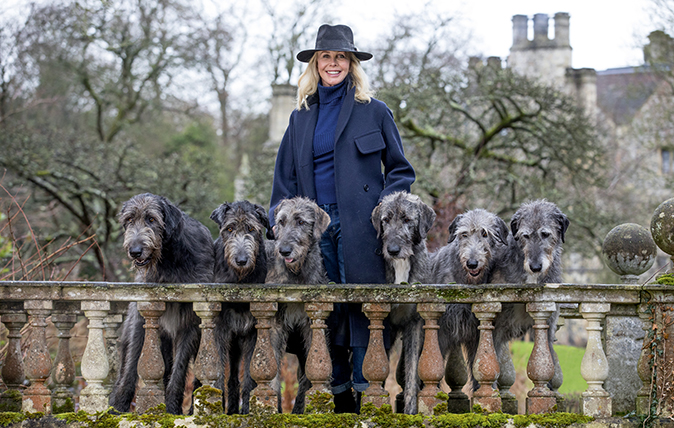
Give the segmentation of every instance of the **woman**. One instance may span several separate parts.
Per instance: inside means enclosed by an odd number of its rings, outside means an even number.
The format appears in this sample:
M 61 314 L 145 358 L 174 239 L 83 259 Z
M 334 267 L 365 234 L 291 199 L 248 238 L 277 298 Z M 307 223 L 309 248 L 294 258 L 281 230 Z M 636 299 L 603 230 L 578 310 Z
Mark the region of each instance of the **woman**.
M 415 178 L 414 170 L 404 155 L 401 139 L 391 112 L 384 103 L 373 98 L 361 62 L 372 58 L 372 54 L 359 51 L 354 47 L 352 30 L 346 25 L 322 25 L 318 31 L 315 48 L 297 53 L 297 60 L 309 63 L 298 82 L 297 108 L 293 113 L 277 154 L 270 208 L 270 224 L 274 225 L 273 212 L 280 200 L 300 195 L 314 199 L 331 217 L 331 224 L 320 241 L 324 262 L 330 280 L 336 283 L 385 283 L 385 270 L 379 242 L 370 220 L 371 211 L 386 195 L 398 191 L 408 191 Z M 362 375 L 362 363 L 369 340 L 368 321 L 362 312 L 360 304 L 336 304 L 328 322 L 333 373 L 332 390 L 335 395 L 335 412 L 358 412 L 360 395 L 369 385 Z M 351 351 L 353 367 L 348 362 Z M 351 387 L 358 393 L 354 399 Z

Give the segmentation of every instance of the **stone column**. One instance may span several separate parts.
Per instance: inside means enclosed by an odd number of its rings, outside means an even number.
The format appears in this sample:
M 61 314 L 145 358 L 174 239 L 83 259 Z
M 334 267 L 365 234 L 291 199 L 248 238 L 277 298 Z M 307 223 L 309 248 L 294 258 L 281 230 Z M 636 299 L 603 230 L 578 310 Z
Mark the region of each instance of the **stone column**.
M 580 313 L 587 322 L 588 341 L 585 353 L 581 363 L 581 374 L 588 384 L 588 388 L 583 394 L 582 411 L 584 415 L 595 417 L 610 417 L 612 413 L 612 407 L 611 398 L 608 392 L 604 390 L 603 383 L 608 376 L 608 362 L 601 343 L 601 323 L 610 309 L 610 303 L 581 303 L 579 307 Z
M 277 373 L 278 366 L 271 342 L 271 322 L 278 308 L 278 302 L 251 302 L 250 307 L 251 313 L 256 319 L 257 339 L 250 368 L 251 376 L 257 384 L 257 387 L 252 391 L 251 402 L 254 398 L 266 411 L 274 413 L 278 412 L 277 399 L 277 394 L 271 387 L 271 383 Z
M 484 410 L 491 412 L 497 412 L 501 410 L 501 398 L 498 392 L 492 387 L 499 375 L 500 369 L 493 342 L 493 321 L 497 313 L 501 311 L 501 302 L 490 302 L 488 303 L 477 303 L 472 305 L 472 311 L 480 321 L 480 338 L 473 369 L 473 375 L 480 385 L 479 389 L 473 393 L 472 405 L 478 405 Z
M 160 340 L 158 330 L 158 318 L 164 313 L 166 305 L 162 300 L 158 302 L 138 302 L 137 307 L 140 314 L 144 317 L 145 321 L 144 327 L 145 331 L 145 338 L 138 364 L 138 375 L 142 381 L 136 393 L 136 412 L 141 414 L 154 407 L 165 402 L 165 397 L 162 385 L 163 377 L 165 368 L 160 348 Z
M 445 370 L 445 381 L 451 389 L 448 399 L 448 413 L 467 413 L 471 411 L 470 399 L 462 390 L 468 380 L 468 376 L 461 346 L 455 346 L 450 351 L 447 360 Z
M 648 304 L 641 304 L 638 308 L 638 314 L 641 321 L 644 332 L 643 344 L 637 365 L 637 372 L 642 383 L 641 387 L 637 393 L 636 402 L 636 411 L 638 415 L 648 415 L 650 412 L 650 406 L 652 390 L 652 379 L 653 373 L 651 369 L 651 364 L 650 360 L 651 352 L 651 343 L 654 338 L 649 335 L 652 330 L 652 326 L 654 321 L 654 317 Z
M 201 336 L 199 350 L 195 361 L 194 368 L 195 375 L 203 385 L 194 392 L 195 399 L 194 402 L 194 411 L 195 415 L 203 415 L 218 414 L 223 412 L 223 398 L 221 389 L 214 388 L 218 376 L 220 361 L 218 349 L 215 343 L 214 329 L 215 325 L 214 318 L 218 315 L 221 310 L 221 303 L 217 302 L 194 302 L 192 307 L 201 320 Z
M 103 384 L 107 387 L 112 385 L 116 380 L 119 368 L 119 358 L 117 346 L 119 328 L 123 321 L 123 316 L 126 312 L 128 306 L 128 302 L 111 302 L 111 309 L 103 321 L 105 330 L 104 333 L 109 365 L 109 369 L 108 376 Z
M 24 359 L 25 369 L 25 374 L 31 385 L 24 392 L 22 407 L 22 412 L 33 413 L 40 412 L 51 413 L 51 395 L 45 384 L 52 367 L 52 363 L 46 343 L 46 320 L 53 308 L 51 300 L 28 300 L 24 302 L 24 307 L 28 313 L 31 331 L 26 342 L 26 354 Z
M 329 387 L 329 383 L 332 372 L 332 365 L 328 349 L 326 337 L 326 331 L 327 327 L 325 321 L 333 309 L 333 303 L 305 303 L 305 310 L 311 320 L 312 340 L 306 363 L 306 377 L 312 382 L 312 387 L 307 391 L 306 396 L 310 403 L 314 394 L 327 394 L 331 397 L 333 396 Z
M 516 371 L 512 359 L 508 342 L 504 342 L 501 346 L 501 349 L 497 350 L 500 373 L 498 379 L 499 393 L 501 397 L 503 413 L 512 414 L 518 414 L 518 402 L 516 396 L 510 392 L 510 389 L 514 384 L 516 380 Z
M 67 388 L 71 387 L 75 379 L 75 367 L 70 350 L 70 346 L 71 330 L 77 321 L 77 315 L 70 313 L 61 313 L 51 315 L 51 320 L 57 329 L 59 338 L 58 349 L 52 372 L 52 382 L 54 386 L 52 390 L 52 405 L 53 413 L 59 413 L 74 412 L 74 408 L 73 393 Z
M 386 303 L 363 303 L 363 311 L 370 321 L 369 329 L 370 333 L 368 346 L 363 364 L 363 375 L 369 382 L 369 386 L 362 396 L 362 403 L 372 403 L 378 408 L 385 404 L 389 404 L 389 393 L 382 387 L 389 374 L 389 366 L 388 357 L 384 346 L 383 333 L 384 328 L 383 321 L 390 311 L 390 304 Z
M 89 321 L 87 344 L 82 359 L 81 369 L 83 376 L 87 382 L 87 386 L 80 392 L 80 408 L 86 412 L 92 413 L 105 411 L 108 407 L 108 396 L 110 391 L 102 385 L 108 375 L 109 365 L 104 336 L 104 326 L 103 321 L 110 309 L 110 301 L 81 301 L 82 310 Z
M 6 411 L 20 412 L 22 408 L 22 396 L 21 391 L 25 377 L 24 372 L 23 358 L 20 345 L 22 327 L 26 324 L 27 320 L 26 314 L 22 312 L 4 312 L 1 317 L 1 321 L 8 328 L 8 338 L 7 349 L 2 368 L 2 378 L 8 390 L 0 394 L 0 403 Z
M 438 321 L 439 317 L 446 311 L 446 304 L 442 303 L 417 303 L 417 311 L 425 321 L 424 330 L 424 343 L 422 352 L 419 361 L 418 371 L 420 380 L 422 381 L 424 386 L 418 395 L 418 410 L 420 414 L 433 415 L 433 408 L 444 401 L 435 396 L 441 391 L 438 386 L 444 372 L 443 361 L 438 342 L 438 332 L 439 328 Z
M 547 383 L 554 377 L 554 365 L 548 342 L 548 331 L 549 327 L 547 321 L 550 316 L 556 309 L 555 303 L 549 302 L 533 302 L 526 305 L 527 312 L 531 315 L 534 320 L 534 346 L 527 367 L 527 374 L 534 384 L 532 390 L 528 392 L 528 397 L 526 403 L 527 414 L 539 414 L 552 412 L 556 404 L 556 398 L 554 393 L 547 387 Z

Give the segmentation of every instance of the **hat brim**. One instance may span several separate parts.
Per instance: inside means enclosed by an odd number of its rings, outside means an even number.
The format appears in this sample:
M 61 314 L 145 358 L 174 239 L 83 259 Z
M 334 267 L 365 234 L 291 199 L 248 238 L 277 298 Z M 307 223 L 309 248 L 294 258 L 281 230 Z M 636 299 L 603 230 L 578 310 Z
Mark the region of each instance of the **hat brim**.
M 327 49 L 312 49 L 310 50 L 305 50 L 298 53 L 295 57 L 301 62 L 308 63 L 311 59 L 315 53 L 324 50 L 329 50 Z M 359 51 L 344 51 L 346 52 L 350 52 L 354 54 L 358 59 L 362 61 L 366 61 L 372 58 L 373 56 L 371 53 Z

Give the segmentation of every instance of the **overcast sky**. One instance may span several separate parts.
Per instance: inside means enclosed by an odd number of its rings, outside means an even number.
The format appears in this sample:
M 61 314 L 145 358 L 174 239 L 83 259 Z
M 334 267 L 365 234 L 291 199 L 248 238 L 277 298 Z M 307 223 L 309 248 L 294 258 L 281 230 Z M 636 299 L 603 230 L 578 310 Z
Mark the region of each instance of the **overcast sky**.
M 558 12 L 570 13 L 570 42 L 573 49 L 572 67 L 577 68 L 594 68 L 598 70 L 642 64 L 643 60 L 641 48 L 649 32 L 654 29 L 646 9 L 652 3 L 647 0 L 473 0 L 435 0 L 430 2 L 434 8 L 445 11 L 456 11 L 462 24 L 472 35 L 477 55 L 507 57 L 512 43 L 512 16 L 518 14 L 527 15 L 531 18 L 535 13 L 544 13 L 552 16 Z M 336 7 L 335 20 L 351 26 L 357 34 L 365 34 L 365 40 L 376 27 L 378 33 L 389 24 L 394 13 L 407 12 L 424 4 L 424 0 L 341 0 L 340 5 Z

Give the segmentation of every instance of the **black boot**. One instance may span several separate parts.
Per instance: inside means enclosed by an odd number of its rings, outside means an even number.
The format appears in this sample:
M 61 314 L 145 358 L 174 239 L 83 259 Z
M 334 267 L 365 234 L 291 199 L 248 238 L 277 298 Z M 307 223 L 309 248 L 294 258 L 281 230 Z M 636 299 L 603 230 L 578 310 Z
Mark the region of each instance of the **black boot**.
M 334 395 L 334 405 L 335 403 L 334 413 L 356 413 L 356 401 L 353 394 L 352 390 L 349 389 L 341 393 Z
M 356 391 L 355 406 L 355 412 L 356 414 L 360 414 L 361 402 L 362 396 L 362 392 L 360 392 Z

